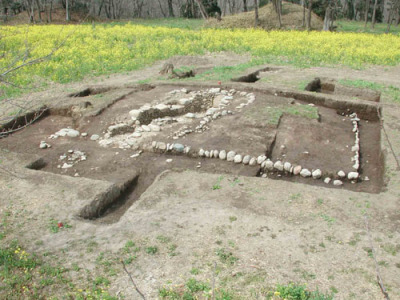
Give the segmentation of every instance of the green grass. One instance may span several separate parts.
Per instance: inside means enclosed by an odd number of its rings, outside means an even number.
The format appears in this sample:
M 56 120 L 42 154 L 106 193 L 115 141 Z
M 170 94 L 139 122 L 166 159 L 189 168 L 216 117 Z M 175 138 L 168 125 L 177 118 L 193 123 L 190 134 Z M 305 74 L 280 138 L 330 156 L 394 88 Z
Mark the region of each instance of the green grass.
M 299 104 L 301 105 L 271 106 L 265 106 L 261 108 L 251 108 L 245 111 L 244 113 L 247 118 L 254 119 L 266 120 L 267 124 L 274 126 L 278 125 L 281 117 L 285 114 L 302 117 L 304 118 L 319 120 L 318 108 L 314 106 L 305 105 Z
M 106 290 L 110 283 L 108 279 L 104 277 L 99 277 L 92 279 L 88 273 L 88 282 L 84 283 L 81 282 L 75 283 L 69 275 L 70 270 L 59 265 L 43 261 L 37 254 L 27 252 L 15 239 L 7 245 L 3 244 L 0 248 L 0 299 L 43 299 L 49 296 L 49 291 L 52 291 L 52 296 L 62 295 L 63 297 L 71 299 L 117 299 L 110 295 Z M 72 266 L 74 272 L 78 272 L 79 268 L 76 264 Z
M 374 28 L 373 30 L 370 22 L 368 23 L 366 28 L 364 28 L 364 22 L 356 21 L 340 20 L 338 21 L 337 22 L 337 31 L 340 32 L 362 32 L 376 34 L 384 34 L 386 33 L 387 25 L 386 23 L 376 23 Z M 400 26 L 391 25 L 390 33 L 395 34 L 400 34 Z
M 177 28 L 182 29 L 197 30 L 203 27 L 204 23 L 204 19 L 195 19 L 175 18 L 163 18 L 159 19 L 134 19 L 128 22 L 132 24 L 152 27 L 156 27 Z M 122 23 L 115 23 L 118 24 L 124 24 Z
M 392 102 L 400 103 L 400 88 L 396 87 L 392 85 L 386 85 L 374 82 L 367 81 L 363 80 L 339 80 L 339 83 L 346 86 L 361 88 L 365 88 L 381 92 L 383 96 Z
M 275 291 L 270 293 L 269 297 L 266 299 L 280 299 L 301 300 L 332 300 L 333 296 L 330 294 L 325 294 L 318 291 L 311 291 L 307 290 L 306 286 L 291 283 L 287 285 L 277 285 Z

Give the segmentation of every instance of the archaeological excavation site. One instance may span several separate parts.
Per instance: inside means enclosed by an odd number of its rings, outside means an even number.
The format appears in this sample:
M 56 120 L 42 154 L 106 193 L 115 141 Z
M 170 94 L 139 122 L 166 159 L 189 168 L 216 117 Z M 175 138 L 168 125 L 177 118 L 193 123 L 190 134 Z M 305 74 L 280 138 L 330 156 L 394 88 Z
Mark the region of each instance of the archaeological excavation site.
M 251 70 L 227 81 L 200 81 L 195 78 L 156 79 L 145 83 L 98 83 L 76 86 L 67 91 L 45 95 L 46 102 L 24 115 L 4 123 L 1 129 L 0 147 L 11 174 L 4 173 L 2 198 L 13 195 L 13 205 L 28 213 L 38 230 L 25 230 L 25 235 L 35 241 L 30 248 L 35 251 L 53 251 L 64 248 L 68 263 L 82 264 L 82 268 L 106 272 L 94 263 L 100 252 L 109 257 L 124 256 L 128 239 L 138 247 L 134 262 L 125 265 L 141 291 L 151 300 L 160 297 L 160 290 L 173 284 L 185 286 L 185 280 L 194 274 L 193 268 L 200 270 L 197 281 L 212 280 L 218 291 L 236 286 L 238 297 L 216 299 L 261 299 L 263 286 L 286 282 L 308 283 L 315 289 L 337 291 L 338 299 L 377 299 L 381 291 L 376 283 L 363 216 L 368 212 L 376 243 L 400 251 L 399 236 L 393 235 L 399 227 L 399 214 L 388 199 L 397 194 L 389 188 L 398 178 L 387 172 L 388 166 L 395 164 L 382 127 L 386 109 L 381 104 L 381 93 L 374 90 L 344 86 L 336 74 L 301 73 L 287 67 L 266 66 L 261 69 Z M 121 292 L 128 299 L 140 299 L 120 265 L 116 263 L 121 272 L 111 277 L 111 293 Z M 393 293 L 399 295 L 396 276 L 387 276 L 396 270 L 396 255 L 384 260 L 394 267 L 384 269 Z M 71 224 L 71 228 L 54 235 L 45 230 L 49 219 Z M 273 84 L 280 75 L 303 81 L 302 89 Z M 156 254 L 149 255 L 150 246 L 156 247 Z M 379 210 L 379 204 L 388 205 L 383 212 Z M 254 297 L 249 286 L 257 290 Z M 355 277 L 363 277 L 356 284 Z M 211 299 L 203 295 L 198 299 Z M 226 261 L 235 258 L 231 265 Z

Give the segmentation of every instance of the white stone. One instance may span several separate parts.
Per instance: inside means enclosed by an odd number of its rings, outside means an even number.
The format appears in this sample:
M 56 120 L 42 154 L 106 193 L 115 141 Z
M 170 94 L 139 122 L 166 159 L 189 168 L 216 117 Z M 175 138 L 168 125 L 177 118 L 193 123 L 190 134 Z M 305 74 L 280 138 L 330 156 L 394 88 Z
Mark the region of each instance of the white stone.
M 187 105 L 191 103 L 193 101 L 191 100 L 193 99 L 183 98 L 178 101 L 179 103 L 179 104 L 183 105 Z
M 150 127 L 146 125 L 142 125 L 141 128 L 144 130 L 142 131 L 149 132 L 151 131 Z
M 167 145 L 166 144 L 162 142 L 158 142 L 157 144 L 157 148 L 164 151 L 165 149 L 166 151 Z
M 65 137 L 65 136 L 72 137 L 78 137 L 80 135 L 79 131 L 72 129 L 68 128 L 64 128 L 59 131 L 55 133 L 55 135 Z
M 140 115 L 141 111 L 136 109 L 135 110 L 131 110 L 129 113 L 129 115 L 130 115 L 132 119 L 138 119 L 136 118 Z
M 315 179 L 320 179 L 322 175 L 322 173 L 320 169 L 317 169 L 312 172 L 312 177 Z
M 300 176 L 305 177 L 303 178 L 309 177 L 313 174 L 307 169 L 302 169 L 300 173 Z
M 157 132 L 161 131 L 161 127 L 159 125 L 153 124 L 149 124 L 148 127 L 149 127 L 151 131 L 156 132 Z
M 61 168 L 63 169 L 67 169 L 72 167 L 73 165 L 66 163 L 64 163 Z
M 84 137 L 88 136 L 88 133 L 81 133 L 81 136 Z
M 274 163 L 270 160 L 269 159 L 265 161 L 265 169 L 269 171 L 272 171 L 274 168 Z
M 199 157 L 204 157 L 205 155 L 205 151 L 202 149 L 200 149 L 198 153 Z
M 93 134 L 90 138 L 90 140 L 95 141 L 99 139 L 101 137 L 99 135 L 95 134 Z
M 356 170 L 360 169 L 359 168 L 359 165 L 358 160 L 352 167 Z
M 47 143 L 42 141 L 39 146 L 40 149 L 45 149 L 49 146 L 48 145 Z
M 268 158 L 266 156 L 262 155 L 261 155 L 257 158 L 257 162 L 260 166 L 262 163 L 263 162 Z
M 206 150 L 205 153 L 205 157 L 208 158 L 210 157 L 210 151 Z
M 340 170 L 337 174 L 340 178 L 345 178 L 346 177 L 346 173 L 344 171 Z
M 213 153 L 213 157 L 218 158 L 219 156 L 219 151 L 218 150 L 214 150 Z
M 187 118 L 196 118 L 196 115 L 193 113 L 188 113 L 184 116 Z
M 326 184 L 329 184 L 331 182 L 331 178 L 330 177 L 326 177 L 324 180 L 325 185 Z
M 168 163 L 170 163 L 174 160 L 172 159 L 167 159 L 166 162 Z
M 245 155 L 242 162 L 244 162 L 242 163 L 246 165 L 249 164 L 251 157 L 249 155 Z
M 343 182 L 340 180 L 334 180 L 333 183 L 334 186 L 339 186 L 343 185 Z
M 134 132 L 134 134 L 133 132 L 131 136 L 135 138 L 138 138 L 142 136 L 143 135 L 139 132 Z
M 274 163 L 274 168 L 279 171 L 283 171 L 284 170 L 284 166 L 282 162 L 280 161 L 278 161 Z
M 234 163 L 238 163 L 237 164 L 242 162 L 242 155 L 238 154 L 236 155 L 235 155 L 234 159 Z
M 237 153 L 233 151 L 229 151 L 227 154 L 227 161 L 234 161 L 234 158 L 236 154 Z
M 348 179 L 350 180 L 354 180 L 358 179 L 359 175 L 359 173 L 357 172 L 349 172 L 348 175 Z
M 291 163 L 287 162 L 285 162 L 284 165 L 284 169 L 286 172 L 290 172 L 290 171 L 292 167 Z
M 219 157 L 221 160 L 225 160 L 227 156 L 226 151 L 225 150 L 221 150 L 219 153 Z
M 257 164 L 257 159 L 254 157 L 253 156 L 250 160 L 249 165 L 252 166 L 253 166 Z

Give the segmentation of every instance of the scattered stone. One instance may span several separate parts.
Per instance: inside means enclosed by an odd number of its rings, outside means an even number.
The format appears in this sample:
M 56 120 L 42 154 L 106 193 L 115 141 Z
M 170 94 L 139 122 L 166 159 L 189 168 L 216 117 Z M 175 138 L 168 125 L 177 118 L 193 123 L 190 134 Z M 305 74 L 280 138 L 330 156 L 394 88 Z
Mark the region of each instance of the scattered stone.
M 260 177 L 264 178 L 267 178 L 267 174 L 264 174 Z
M 242 155 L 238 154 L 234 156 L 234 163 L 238 163 L 237 164 L 242 162 Z
M 166 162 L 168 163 L 170 163 L 174 160 L 172 159 L 167 159 Z
M 320 169 L 317 169 L 313 171 L 312 174 L 313 179 L 320 179 L 322 177 L 322 173 Z
M 159 132 L 161 131 L 161 127 L 159 125 L 153 124 L 149 124 L 148 126 L 152 132 Z
M 88 135 L 88 133 L 81 133 L 82 138 L 83 137 L 87 137 Z
M 40 149 L 44 149 L 52 147 L 44 141 L 41 141 L 40 145 L 39 146 Z
M 229 151 L 227 154 L 227 161 L 234 161 L 234 158 L 236 154 L 234 151 Z
M 131 136 L 135 138 L 138 138 L 142 136 L 143 135 L 139 132 L 134 132 Z
M 226 152 L 227 151 L 223 150 L 219 152 L 219 157 L 221 160 L 225 160 L 227 156 Z
M 284 166 L 282 162 L 280 161 L 278 161 L 274 163 L 274 168 L 279 171 L 283 171 L 284 170 Z
M 196 115 L 193 113 L 188 113 L 184 116 L 187 118 L 196 118 Z
M 370 180 L 368 176 L 365 176 L 364 179 L 364 181 L 369 181 Z
M 93 134 L 90 138 L 90 140 L 95 141 L 99 139 L 101 137 L 99 135 L 95 134 Z
M 70 137 L 78 137 L 80 135 L 79 131 L 69 128 L 65 128 L 55 133 L 55 135 L 63 137 L 67 136 Z
M 344 171 L 340 170 L 337 174 L 340 178 L 345 178 L 346 177 L 346 173 Z
M 359 173 L 357 172 L 349 172 L 348 175 L 348 179 L 351 180 L 357 180 L 359 176 Z
M 72 164 L 64 163 L 61 168 L 63 169 L 67 169 L 73 167 L 73 165 Z
M 300 173 L 300 177 L 301 176 L 305 178 L 309 177 L 313 174 L 307 169 L 302 169 Z
M 334 186 L 339 186 L 343 185 L 343 182 L 340 180 L 334 180 L 333 183 Z
M 326 184 L 329 184 L 331 182 L 331 178 L 327 177 L 324 179 L 324 183 Z
M 151 131 L 150 127 L 146 125 L 142 125 L 141 128 L 144 130 L 142 131 L 149 132 Z

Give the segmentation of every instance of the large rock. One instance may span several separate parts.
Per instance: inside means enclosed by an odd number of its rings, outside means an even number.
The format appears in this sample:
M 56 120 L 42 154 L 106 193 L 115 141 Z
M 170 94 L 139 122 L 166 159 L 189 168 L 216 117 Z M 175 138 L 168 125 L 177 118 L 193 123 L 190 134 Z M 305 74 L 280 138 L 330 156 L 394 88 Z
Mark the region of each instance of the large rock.
M 249 164 L 251 157 L 249 155 L 247 155 L 245 156 L 244 157 L 242 162 L 244 162 L 242 163 L 246 165 Z
M 284 165 L 284 169 L 286 172 L 290 172 L 292 167 L 291 163 L 287 162 L 285 162 Z
M 298 165 L 294 167 L 293 172 L 294 175 L 299 175 L 302 169 L 302 166 Z
M 269 159 L 265 161 L 265 169 L 269 171 L 273 171 L 274 167 L 274 163 L 270 160 Z
M 175 145 L 174 143 L 173 150 L 175 150 L 176 152 L 183 153 L 185 147 L 184 146 L 184 145 L 177 143 Z
M 261 155 L 257 158 L 257 162 L 260 166 L 267 158 L 267 157 L 263 155 Z
M 78 137 L 80 134 L 80 132 L 74 129 L 68 128 L 64 128 L 59 131 L 55 133 L 55 135 L 63 137 L 67 136 L 70 137 Z
M 357 172 L 349 172 L 348 175 L 348 179 L 351 180 L 357 180 L 359 176 L 359 173 Z

